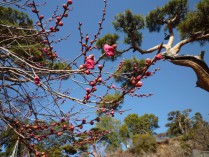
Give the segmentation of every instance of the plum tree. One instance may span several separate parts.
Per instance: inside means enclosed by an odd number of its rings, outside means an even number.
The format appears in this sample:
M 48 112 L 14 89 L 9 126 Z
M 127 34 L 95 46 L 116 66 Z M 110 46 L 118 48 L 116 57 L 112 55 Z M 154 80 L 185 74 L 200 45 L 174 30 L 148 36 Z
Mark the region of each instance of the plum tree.
M 34 0 L 21 1 L 15 0 L 7 0 L 0 3 L 0 47 L 0 119 L 3 133 L 8 127 L 18 137 L 17 140 L 28 148 L 27 152 L 37 156 L 50 156 L 47 152 L 47 148 L 43 147 L 38 147 L 40 143 L 52 139 L 62 137 L 68 137 L 68 141 L 63 139 L 63 146 L 67 145 L 64 151 L 69 152 L 68 149 L 75 153 L 74 147 L 78 149 L 88 143 L 93 143 L 109 132 L 96 130 L 92 133 L 84 129 L 86 125 L 92 125 L 99 120 L 98 115 L 104 114 L 113 116 L 118 113 L 121 114 L 125 111 L 120 109 L 120 105 L 126 96 L 147 97 L 153 94 L 139 94 L 138 92 L 143 85 L 143 79 L 151 77 L 158 70 L 157 68 L 152 72 L 148 69 L 161 59 L 165 59 L 175 64 L 191 67 L 196 72 L 198 79 L 197 86 L 209 92 L 209 72 L 207 64 L 203 60 L 204 55 L 203 51 L 200 55 L 179 55 L 180 50 L 189 43 L 194 42 L 198 42 L 203 45 L 208 42 L 209 37 L 208 28 L 209 18 L 208 20 L 209 0 L 203 0 L 197 3 L 196 11 L 188 11 L 188 0 L 170 0 L 165 6 L 156 8 L 148 14 L 145 18 L 141 15 L 134 15 L 131 10 L 127 10 L 123 13 L 118 14 L 113 22 L 114 30 L 125 33 L 124 42 L 127 48 L 119 51 L 118 44 L 119 35 L 115 34 L 108 34 L 100 37 L 107 10 L 107 0 L 103 1 L 104 5 L 98 27 L 94 34 L 83 33 L 83 23 L 78 23 L 79 41 L 80 51 L 73 54 L 68 58 L 61 58 L 58 50 L 55 50 L 55 45 L 68 39 L 70 35 L 58 38 L 60 30 L 64 28 L 69 15 L 73 10 L 73 1 L 69 0 L 54 10 L 53 14 L 49 18 L 44 15 L 40 8 L 47 8 L 47 3 L 40 3 Z M 142 39 L 143 41 L 141 29 L 147 27 L 150 32 L 159 32 L 164 25 L 169 32 L 166 36 L 167 43 L 159 42 L 159 44 L 147 50 L 141 49 Z M 151 59 L 149 58 L 143 60 L 135 58 L 123 60 L 116 66 L 107 61 L 115 61 L 123 54 L 131 51 L 143 54 L 156 52 Z M 25 13 L 20 12 L 28 9 L 29 9 L 37 19 L 34 23 Z M 174 29 L 180 33 L 181 37 L 180 41 L 174 44 Z M 83 114 L 88 110 L 92 110 L 96 112 L 95 117 Z M 100 55 L 93 52 L 96 50 L 102 51 Z M 147 131 L 152 132 L 152 126 L 149 126 Z M 56 150 L 57 155 L 63 152 Z M 17 7 L 19 11 L 13 9 Z

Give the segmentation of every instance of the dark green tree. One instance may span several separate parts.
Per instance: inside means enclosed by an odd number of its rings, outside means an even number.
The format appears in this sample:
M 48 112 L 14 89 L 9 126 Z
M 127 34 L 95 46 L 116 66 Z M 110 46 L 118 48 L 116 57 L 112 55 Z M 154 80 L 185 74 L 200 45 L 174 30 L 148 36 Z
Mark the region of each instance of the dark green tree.
M 136 114 L 129 114 L 124 120 L 124 124 L 127 125 L 128 128 L 130 133 L 134 135 L 137 134 L 144 134 L 148 133 L 153 134 L 155 129 L 157 129 L 159 127 L 158 124 L 158 117 L 154 116 L 156 115 L 150 114 L 145 114 L 141 116 L 139 116 Z
M 155 153 L 157 150 L 157 145 L 155 137 L 154 137 L 148 133 L 146 134 L 138 134 L 134 135 L 132 139 L 133 143 L 133 147 L 130 151 L 134 153 L 135 154 L 140 154 L 142 155 L 148 153 Z
M 168 113 L 168 119 L 166 120 L 171 121 L 165 125 L 168 127 L 169 127 L 167 132 L 168 132 L 169 135 L 174 136 L 183 135 L 183 134 L 187 135 L 188 133 L 189 128 L 191 128 L 191 123 L 192 125 L 191 119 L 189 117 L 189 113 L 193 110 L 189 109 L 185 109 L 187 110 L 183 110 L 182 112 L 178 111 L 172 111 Z
M 128 149 L 134 153 L 137 154 L 142 154 L 146 152 L 154 152 L 156 149 L 156 141 L 154 135 L 153 137 L 154 131 L 154 130 L 158 128 L 158 117 L 152 114 L 145 114 L 141 116 L 139 116 L 136 114 L 130 114 L 124 119 L 124 123 L 120 128 L 120 137 L 123 143 L 126 147 Z

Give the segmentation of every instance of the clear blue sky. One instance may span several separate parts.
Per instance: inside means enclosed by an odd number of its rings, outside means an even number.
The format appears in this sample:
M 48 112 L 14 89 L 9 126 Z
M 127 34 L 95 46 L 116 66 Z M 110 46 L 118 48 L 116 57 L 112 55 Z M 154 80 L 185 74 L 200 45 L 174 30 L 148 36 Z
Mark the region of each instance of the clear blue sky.
M 166 130 L 165 125 L 167 121 L 167 115 L 170 111 L 177 110 L 183 110 L 189 108 L 193 110 L 192 115 L 196 112 L 200 112 L 204 117 L 205 119 L 209 120 L 209 93 L 199 88 L 195 88 L 196 76 L 192 69 L 174 65 L 167 61 L 159 61 L 154 67 L 161 69 L 156 75 L 143 81 L 144 84 L 141 90 L 142 93 L 153 93 L 154 95 L 148 98 L 134 98 L 126 97 L 123 105 L 123 109 L 132 109 L 129 111 L 124 113 L 122 116 L 117 114 L 116 117 L 122 120 L 126 116 L 131 113 L 137 113 L 140 115 L 147 113 L 152 113 L 159 117 L 159 122 L 160 128 L 155 131 L 158 132 L 162 132 Z M 69 19 L 63 20 L 64 24 L 63 28 L 60 32 L 60 36 L 64 36 L 70 34 L 70 38 L 58 45 L 55 45 L 58 55 L 64 58 L 72 58 L 76 56 L 80 53 L 80 45 L 78 44 L 79 38 L 79 33 L 77 29 L 79 21 L 83 23 L 83 30 L 84 34 L 89 34 L 91 39 L 98 29 L 98 23 L 101 18 L 103 6 L 103 0 L 73 0 L 73 11 L 69 13 Z M 112 22 L 115 15 L 128 9 L 130 9 L 135 13 L 145 15 L 151 10 L 166 3 L 168 0 L 109 0 L 108 3 L 106 19 L 104 23 L 102 32 L 101 33 L 101 37 L 107 33 L 116 33 L 112 26 Z M 159 34 L 153 33 L 148 33 L 145 28 L 144 39 L 142 44 L 142 48 L 146 49 L 151 47 L 164 41 L 164 32 Z M 182 49 L 181 54 L 197 54 L 204 50 L 206 51 L 205 60 L 209 65 L 209 46 L 199 47 L 198 44 L 189 44 L 188 46 Z M 60 9 L 65 0 L 45 0 L 48 4 L 39 11 L 44 14 L 46 18 L 51 16 L 56 5 L 58 4 Z M 123 58 L 129 58 L 134 55 L 139 58 L 144 58 L 153 56 L 154 55 L 142 55 L 130 52 L 123 55 L 116 63 Z M 194 7 L 197 0 L 189 0 L 191 9 Z M 118 48 L 122 49 L 126 47 L 122 42 L 118 43 Z M 92 51 L 95 55 L 99 54 L 99 51 Z M 176 33 L 175 35 L 177 36 L 175 42 L 179 41 Z M 107 61 L 108 65 L 112 65 L 112 63 Z M 29 13 L 32 17 L 35 15 Z M 123 38 L 123 34 L 121 34 L 121 39 Z M 65 85 L 69 85 L 67 81 Z

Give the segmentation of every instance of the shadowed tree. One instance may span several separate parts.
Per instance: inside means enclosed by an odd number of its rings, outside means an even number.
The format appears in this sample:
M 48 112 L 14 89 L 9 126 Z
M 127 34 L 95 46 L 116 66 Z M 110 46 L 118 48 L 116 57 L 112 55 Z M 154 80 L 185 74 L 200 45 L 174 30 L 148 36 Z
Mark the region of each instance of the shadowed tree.
M 185 109 L 187 110 L 183 110 L 182 112 L 178 111 L 172 111 L 168 113 L 168 119 L 166 120 L 171 121 L 165 125 L 168 127 L 169 127 L 167 132 L 169 133 L 167 134 L 174 136 L 186 134 L 185 135 L 189 134 L 188 133 L 188 131 L 191 127 L 191 119 L 189 117 L 189 113 L 193 110 L 189 109 Z

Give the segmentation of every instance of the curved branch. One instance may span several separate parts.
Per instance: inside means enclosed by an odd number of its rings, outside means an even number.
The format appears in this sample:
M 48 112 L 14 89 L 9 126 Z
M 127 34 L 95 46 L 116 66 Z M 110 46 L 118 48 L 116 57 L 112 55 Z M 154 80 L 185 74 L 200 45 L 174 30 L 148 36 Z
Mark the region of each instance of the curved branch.
M 209 92 L 209 69 L 207 65 L 203 60 L 201 56 L 183 55 L 179 56 L 171 56 L 167 55 L 164 57 L 174 64 L 182 66 L 184 66 L 192 68 L 195 72 L 197 77 L 197 81 L 196 83 L 197 87 L 199 87 Z
M 209 33 L 207 34 L 202 34 L 202 32 L 198 32 L 196 33 L 191 37 L 183 40 L 176 44 L 172 49 L 173 50 L 172 53 L 175 54 L 176 54 L 180 51 L 181 47 L 191 42 L 200 40 L 209 39 Z
M 136 34 L 132 33 L 132 40 L 131 38 L 132 44 L 131 42 L 132 46 L 132 49 L 133 47 L 134 51 L 137 51 L 141 53 L 142 54 L 152 53 L 153 52 L 157 50 L 161 50 L 162 48 L 166 48 L 166 45 L 164 44 L 159 44 L 147 50 L 144 50 L 137 46 L 136 42 L 135 41 L 135 35 Z

